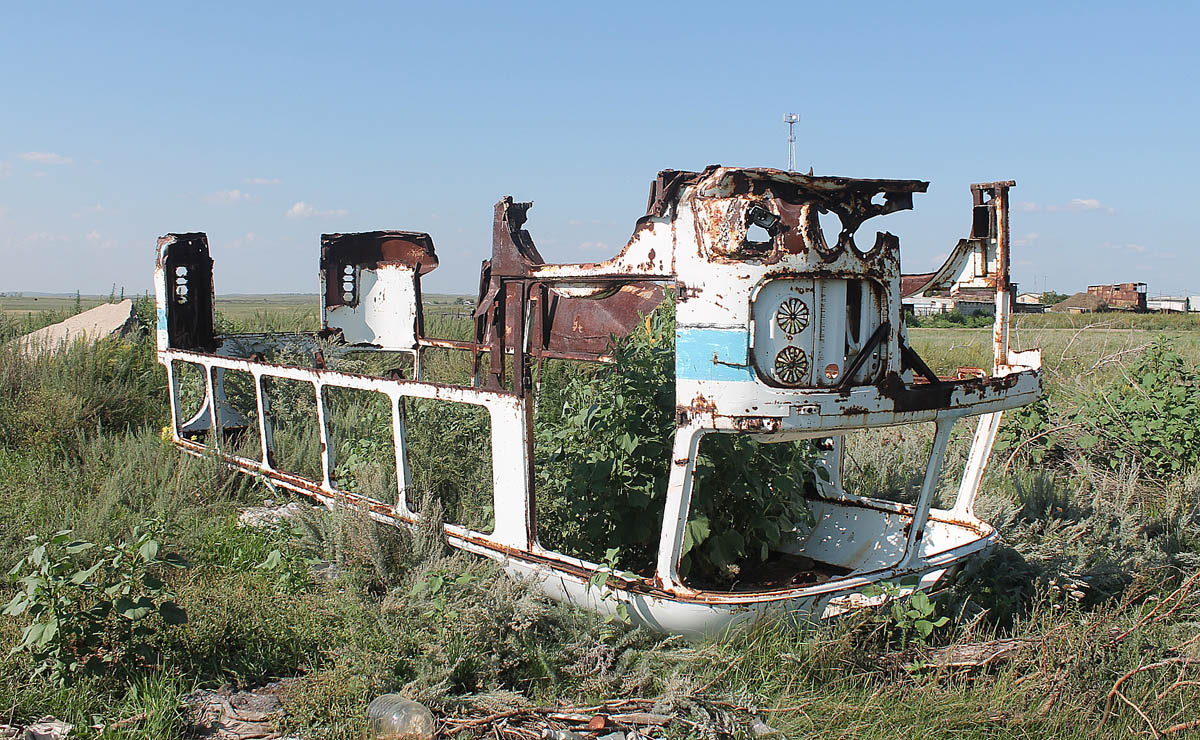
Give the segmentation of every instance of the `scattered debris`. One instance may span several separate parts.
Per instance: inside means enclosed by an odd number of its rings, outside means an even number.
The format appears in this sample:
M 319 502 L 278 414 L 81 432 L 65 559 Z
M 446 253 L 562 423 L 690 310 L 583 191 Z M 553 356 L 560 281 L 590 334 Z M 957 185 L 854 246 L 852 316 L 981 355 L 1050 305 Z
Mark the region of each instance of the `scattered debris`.
M 899 665 L 911 662 L 915 658 L 920 658 L 921 665 L 927 668 L 942 669 L 965 669 L 984 668 L 1010 660 L 1015 657 L 1020 650 L 1032 642 L 1028 639 L 1011 638 L 975 643 L 955 644 L 933 650 L 922 656 L 911 650 L 890 654 L 884 657 L 888 662 Z
M 76 340 L 95 342 L 106 337 L 123 335 L 136 328 L 136 316 L 132 300 L 126 299 L 117 303 L 104 304 L 78 314 L 56 324 L 50 325 L 11 341 L 10 345 L 18 346 L 25 356 L 36 357 L 46 353 L 55 353 Z
M 238 516 L 238 527 L 265 528 L 272 527 L 284 521 L 290 520 L 302 514 L 308 507 L 303 504 L 294 501 L 280 506 L 274 506 L 272 500 L 267 500 L 262 507 L 249 507 Z
M 73 728 L 72 724 L 63 722 L 47 715 L 35 723 L 26 727 L 23 736 L 23 740 L 61 740 L 69 736 Z
M 438 723 L 438 737 L 451 738 L 462 734 L 519 740 L 644 740 L 677 735 L 680 728 L 690 736 L 728 739 L 750 736 L 767 740 L 786 740 L 782 732 L 763 721 L 762 713 L 803 712 L 803 707 L 793 706 L 771 709 L 755 708 L 702 696 L 688 695 L 685 703 L 665 713 L 655 699 L 639 698 L 610 700 L 598 705 L 582 707 L 545 707 L 529 706 L 487 713 L 478 709 L 459 716 L 443 716 Z
M 756 718 L 750 724 L 751 731 L 756 738 L 777 737 L 782 738 L 782 733 L 778 730 L 768 725 L 760 719 Z
M 313 579 L 317 581 L 332 582 L 339 580 L 343 576 L 344 572 L 343 568 L 336 563 L 324 560 L 319 560 L 311 565 L 310 570 Z
M 282 680 L 253 691 L 234 691 L 228 686 L 216 691 L 198 690 L 185 697 L 185 702 L 192 707 L 197 736 L 217 740 L 283 740 L 282 736 L 275 730 L 274 721 L 282 715 L 282 704 L 278 694 L 288 681 Z
M 435 734 L 437 725 L 432 713 L 424 705 L 397 694 L 384 694 L 372 700 L 367 709 L 367 722 L 368 736 L 384 740 L 432 740 Z

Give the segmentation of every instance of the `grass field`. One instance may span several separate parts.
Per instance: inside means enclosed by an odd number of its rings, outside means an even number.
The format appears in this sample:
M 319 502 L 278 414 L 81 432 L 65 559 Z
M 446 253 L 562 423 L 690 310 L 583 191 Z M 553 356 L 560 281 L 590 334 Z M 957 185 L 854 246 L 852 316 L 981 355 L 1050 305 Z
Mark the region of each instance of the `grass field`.
M 310 511 L 292 526 L 253 530 L 235 526 L 240 509 L 279 497 L 261 484 L 164 445 L 165 377 L 149 338 L 106 342 L 34 361 L 0 350 L 0 566 L 8 571 L 36 547 L 26 539 L 64 529 L 99 546 L 120 544 L 140 522 L 151 521 L 163 548 L 186 557 L 189 568 L 163 570 L 160 577 L 189 617 L 183 626 L 148 616 L 145 657 L 120 655 L 123 616 L 106 617 L 100 644 L 69 643 L 66 650 L 111 660 L 104 669 L 63 684 L 42 673 L 29 653 L 0 654 L 0 721 L 27 722 L 50 713 L 108 738 L 178 738 L 186 727 L 180 698 L 197 687 L 252 686 L 290 677 L 280 729 L 308 738 L 358 738 L 370 697 L 394 689 L 424 702 L 441 716 L 472 717 L 533 706 L 584 705 L 632 697 L 681 720 L 650 732 L 655 737 L 754 737 L 749 721 L 757 715 L 790 738 L 1109 738 L 1194 736 L 1200 708 L 1200 475 L 1195 427 L 1200 427 L 1200 327 L 1191 317 L 1020 317 L 1012 344 L 1021 348 L 1041 345 L 1045 357 L 1046 401 L 1007 418 L 977 507 L 1003 533 L 1003 546 L 966 569 L 934 602 L 949 623 L 914 642 L 887 612 L 866 612 L 814 629 L 774 623 L 695 645 L 622 626 L 539 598 L 486 563 L 448 551 L 431 535 L 382 529 L 352 512 Z M 901 498 L 911 495 L 929 435 L 917 429 L 856 434 L 849 442 L 847 479 L 852 486 Z M 314 328 L 316 308 L 309 297 L 228 297 L 217 299 L 223 326 L 245 329 Z M 915 349 L 938 371 L 990 362 L 989 329 L 913 329 Z M 1016 653 L 986 668 L 932 668 L 939 649 L 1013 639 Z M 72 311 L 74 297 L 47 312 L 0 300 L 2 340 Z M 475 475 L 452 448 L 428 452 L 442 478 Z M 0 616 L 0 646 L 19 644 L 29 615 Z M 456 321 L 454 297 L 437 297 L 426 312 L 451 329 Z M 950 454 L 961 459 L 970 433 L 962 429 Z M 97 556 L 95 548 L 75 554 L 80 568 Z M 456 735 L 492 737 L 490 724 Z M 86 609 L 105 597 L 93 591 L 80 606 Z M 434 513 L 443 502 L 433 497 L 422 505 Z M 335 564 L 315 574 L 315 562 Z

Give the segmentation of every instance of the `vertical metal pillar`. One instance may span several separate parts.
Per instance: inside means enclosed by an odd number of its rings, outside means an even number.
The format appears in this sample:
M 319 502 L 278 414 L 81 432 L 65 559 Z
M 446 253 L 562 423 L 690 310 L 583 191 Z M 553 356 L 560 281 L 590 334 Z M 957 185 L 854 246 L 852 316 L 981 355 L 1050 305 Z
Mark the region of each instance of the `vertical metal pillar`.
M 897 564 L 897 568 L 902 570 L 910 567 L 920 560 L 921 545 L 934 496 L 936 492 L 950 434 L 957 417 L 942 418 L 935 420 L 935 435 L 920 493 L 914 508 L 912 520 L 904 550 Z

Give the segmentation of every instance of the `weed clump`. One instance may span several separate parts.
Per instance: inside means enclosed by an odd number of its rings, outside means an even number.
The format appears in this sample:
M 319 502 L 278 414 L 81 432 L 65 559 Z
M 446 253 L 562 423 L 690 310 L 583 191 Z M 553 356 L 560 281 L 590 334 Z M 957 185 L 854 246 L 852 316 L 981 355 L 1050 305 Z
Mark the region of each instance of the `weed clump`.
M 22 589 L 4 606 L 3 615 L 30 619 L 13 651 L 25 651 L 32 655 L 37 666 L 34 674 L 49 673 L 50 679 L 63 685 L 80 674 L 135 670 L 158 659 L 150 640 L 164 627 L 186 623 L 188 615 L 174 600 L 176 596 L 160 577 L 164 568 L 187 568 L 187 562 L 175 554 L 162 551 L 162 523 L 144 522 L 118 544 L 103 547 L 95 558 L 96 543 L 73 538 L 71 530 L 58 531 L 43 541 L 34 534 L 25 539 L 35 546 L 8 574 Z
M 613 367 L 591 372 L 564 373 L 553 379 L 557 389 L 539 403 L 538 443 L 543 456 L 538 460 L 539 536 L 549 544 L 600 562 L 608 548 L 618 548 L 620 566 L 643 573 L 652 569 L 662 522 L 676 422 L 675 398 L 674 303 L 669 297 L 647 318 L 644 327 L 612 342 Z M 692 514 L 686 528 L 681 573 L 726 584 L 749 566 L 764 561 L 777 546 L 795 536 L 796 527 L 812 521 L 806 496 L 813 488 L 816 452 L 808 442 L 764 444 L 740 435 L 711 434 L 706 437 L 697 457 L 691 505 Z
M 1132 464 L 1159 478 L 1193 467 L 1200 461 L 1200 372 L 1183 358 L 1167 340 L 1161 338 L 1150 346 L 1118 380 L 1084 403 L 1076 415 L 1076 420 L 1086 432 L 1075 441 L 1093 459 L 1116 469 Z

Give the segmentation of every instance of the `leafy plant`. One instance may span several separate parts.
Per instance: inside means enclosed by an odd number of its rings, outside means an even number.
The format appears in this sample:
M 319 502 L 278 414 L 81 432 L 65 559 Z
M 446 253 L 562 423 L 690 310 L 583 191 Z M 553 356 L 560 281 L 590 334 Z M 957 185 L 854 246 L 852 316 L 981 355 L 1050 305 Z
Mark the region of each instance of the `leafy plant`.
M 1200 460 L 1200 372 L 1177 353 L 1168 339 L 1158 338 L 1119 381 L 1087 399 L 1073 419 L 1086 431 L 1075 442 L 1096 460 L 1115 469 L 1133 463 L 1152 475 L 1161 477 L 1194 467 Z
M 49 672 L 52 679 L 65 683 L 74 673 L 103 671 L 114 666 L 129 668 L 153 662 L 156 657 L 149 640 L 161 626 L 186 623 L 187 613 L 175 603 L 175 595 L 159 577 L 163 569 L 185 568 L 188 564 L 177 555 L 161 552 L 162 525 L 149 520 L 135 526 L 129 537 L 117 544 L 102 547 L 99 557 L 88 562 L 85 555 L 98 547 L 94 543 L 72 538 L 72 530 L 60 530 L 44 540 L 35 535 L 25 538 L 35 546 L 9 573 L 10 579 L 22 588 L 5 606 L 2 613 L 9 616 L 28 614 L 31 619 L 11 653 L 29 652 L 37 663 L 37 673 Z
M 1023 458 L 1035 464 L 1041 464 L 1062 454 L 1062 447 L 1054 436 L 1046 433 L 1050 428 L 1049 422 L 1050 406 L 1048 400 L 1044 397 L 1033 403 L 1005 413 L 992 450 L 998 453 L 1012 454 L 1018 451 Z
M 358 492 L 371 494 L 376 492 L 372 489 L 379 485 L 380 471 L 385 470 L 388 463 L 394 463 L 395 450 L 390 435 L 386 438 L 380 434 L 369 432 L 391 427 L 390 409 L 377 402 L 354 408 L 352 417 L 357 435 L 343 441 L 337 452 L 334 477 L 339 486 Z
M 949 312 L 923 316 L 911 315 L 905 316 L 905 324 L 910 327 L 931 328 L 980 328 L 992 326 L 995 318 L 990 314 L 979 312 L 968 314 L 956 310 Z
M 588 580 L 588 587 L 598 591 L 601 600 L 615 599 L 613 586 L 613 582 L 618 568 L 619 548 L 609 548 L 598 567 Z M 631 623 L 627 604 L 621 601 L 617 601 L 615 615 L 609 618 L 608 622 L 618 621 L 625 624 Z
M 469 572 L 463 573 L 453 576 L 449 570 L 435 570 L 422 579 L 415 582 L 409 593 L 410 598 L 424 598 L 427 606 L 422 615 L 434 624 L 442 625 L 457 618 L 459 613 L 453 605 L 462 599 L 463 590 L 479 580 L 479 576 Z
M 607 548 L 618 548 L 626 569 L 646 571 L 653 565 L 662 519 L 675 429 L 674 338 L 674 303 L 668 298 L 647 319 L 643 328 L 612 342 L 613 366 L 594 373 L 565 374 L 552 380 L 559 394 L 543 397 L 539 406 L 538 447 L 543 457 L 538 461 L 539 517 L 544 524 L 539 533 L 547 542 L 598 561 Z M 681 572 L 711 582 L 729 582 L 748 564 L 766 559 L 771 551 L 794 534 L 798 525 L 812 520 L 805 495 L 813 484 L 815 449 L 808 443 L 763 444 L 740 435 L 708 434 L 698 456 L 690 522 L 686 530 Z
M 902 648 L 907 647 L 911 641 L 924 645 L 934 630 L 944 627 L 950 620 L 945 616 L 935 617 L 937 609 L 926 593 L 915 589 L 906 599 L 902 595 L 905 588 L 915 586 L 915 579 L 905 579 L 899 584 L 888 582 L 873 585 L 863 591 L 864 595 L 872 597 L 884 596 L 887 600 L 887 609 L 876 616 L 875 620 L 885 630 L 890 640 L 898 637 Z

